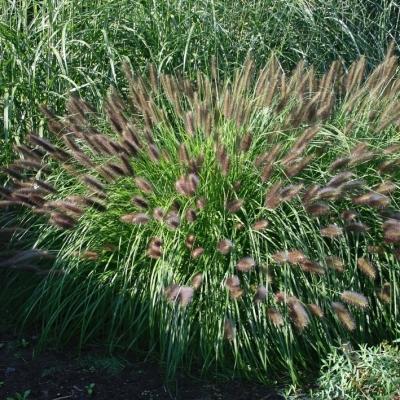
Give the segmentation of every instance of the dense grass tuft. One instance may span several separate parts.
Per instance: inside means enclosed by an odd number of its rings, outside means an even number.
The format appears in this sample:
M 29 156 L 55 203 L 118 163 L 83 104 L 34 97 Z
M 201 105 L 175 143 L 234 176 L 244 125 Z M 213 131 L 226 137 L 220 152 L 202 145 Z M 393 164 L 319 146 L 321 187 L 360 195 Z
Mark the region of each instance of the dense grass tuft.
M 1 297 L 2 304 L 13 304 L 27 322 L 42 322 L 44 340 L 53 338 L 62 343 L 79 337 L 79 346 L 100 337 L 113 347 L 156 349 L 172 376 L 178 366 L 195 363 L 207 371 L 214 368 L 264 381 L 280 375 L 296 381 L 343 338 L 360 343 L 394 338 L 399 328 L 399 267 L 398 156 L 399 143 L 395 132 L 399 119 L 397 61 L 392 46 L 383 61 L 367 76 L 363 56 L 347 72 L 335 61 L 322 77 L 302 62 L 287 76 L 275 56 L 259 71 L 249 58 L 231 80 L 221 78 L 217 62 L 212 63 L 209 77 L 199 72 L 194 82 L 185 76 L 160 74 L 150 65 L 147 77 L 134 74 L 128 62 L 123 65 L 130 92 L 110 89 L 101 110 L 76 95 L 69 98 L 66 115 L 59 117 L 46 107 L 42 108 L 47 118 L 51 140 L 31 132 L 25 144 L 15 147 L 22 157 L 6 168 L 9 178 L 0 206 L 27 228 L 11 232 L 15 240 L 35 238 L 33 249 L 12 255 L 5 253 L 0 267 L 13 270 L 4 274 L 6 285 Z M 27 268 L 40 276 L 31 278 L 15 272 Z M 53 264 L 46 256 L 58 255 Z

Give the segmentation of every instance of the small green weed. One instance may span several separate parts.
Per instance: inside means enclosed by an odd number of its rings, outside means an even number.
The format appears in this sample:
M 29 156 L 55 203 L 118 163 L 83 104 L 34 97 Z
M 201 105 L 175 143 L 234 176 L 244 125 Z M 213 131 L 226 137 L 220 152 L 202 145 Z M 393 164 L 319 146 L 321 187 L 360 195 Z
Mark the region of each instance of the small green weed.
M 93 383 L 88 384 L 90 385 L 85 386 L 85 389 L 88 395 L 91 396 L 94 394 L 95 386 L 95 384 Z
M 27 400 L 29 397 L 31 393 L 31 390 L 27 390 L 22 393 L 17 392 L 14 396 L 10 397 L 9 398 L 8 396 L 6 400 Z

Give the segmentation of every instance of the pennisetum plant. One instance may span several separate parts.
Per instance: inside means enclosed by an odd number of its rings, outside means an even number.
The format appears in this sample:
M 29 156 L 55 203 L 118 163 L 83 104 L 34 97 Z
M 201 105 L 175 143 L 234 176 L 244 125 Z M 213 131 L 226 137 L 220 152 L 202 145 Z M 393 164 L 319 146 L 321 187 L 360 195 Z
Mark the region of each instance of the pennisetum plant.
M 275 376 L 287 376 L 295 382 L 336 342 L 345 338 L 359 343 L 394 337 L 399 328 L 399 275 L 400 214 L 398 210 L 399 144 L 397 131 L 400 121 L 399 82 L 396 59 L 391 49 L 382 63 L 367 76 L 364 57 L 354 62 L 348 70 L 336 61 L 322 78 L 302 63 L 288 76 L 274 57 L 257 73 L 250 58 L 231 80 L 220 81 L 215 61 L 210 78 L 199 73 L 194 83 L 181 76 L 160 75 L 150 66 L 148 78 L 134 75 L 128 62 L 123 65 L 130 92 L 124 96 L 112 87 L 100 111 L 75 95 L 70 98 L 64 118 L 43 107 L 48 123 L 48 139 L 30 132 L 24 144 L 15 147 L 21 158 L 3 169 L 9 177 L 8 184 L 1 189 L 1 206 L 26 228 L 2 228 L 0 237 L 35 237 L 34 245 L 13 254 L 4 253 L 0 266 L 11 282 L 7 296 L 18 304 L 24 321 L 42 322 L 43 338 L 56 337 L 62 342 L 79 337 L 79 345 L 100 337 L 113 347 L 156 349 L 171 377 L 180 365 L 200 364 L 208 372 L 212 367 L 264 381 Z M 39 278 L 14 281 L 16 270 L 28 270 L 40 274 Z M 49 268 L 48 254 L 53 257 Z

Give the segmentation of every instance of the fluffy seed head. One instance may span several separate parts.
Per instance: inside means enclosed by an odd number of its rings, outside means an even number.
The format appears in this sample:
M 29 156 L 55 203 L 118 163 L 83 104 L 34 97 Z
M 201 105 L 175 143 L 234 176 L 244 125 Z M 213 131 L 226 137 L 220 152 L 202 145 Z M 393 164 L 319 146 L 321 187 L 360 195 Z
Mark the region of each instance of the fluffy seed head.
M 196 200 L 196 207 L 200 210 L 204 209 L 207 203 L 206 199 L 203 197 L 201 197 Z
M 225 284 L 228 289 L 236 288 L 240 287 L 240 280 L 238 276 L 234 275 L 227 277 Z
M 344 221 L 347 222 L 355 221 L 358 217 L 358 215 L 356 211 L 352 210 L 345 210 L 341 215 Z
M 346 303 L 350 304 L 356 307 L 361 308 L 363 309 L 368 307 L 368 299 L 363 295 L 357 292 L 353 291 L 343 291 L 341 295 L 341 299 Z
M 143 197 L 141 196 L 134 196 L 132 199 L 133 204 L 137 206 L 139 208 L 144 209 L 148 209 L 149 205 L 148 201 Z
M 158 221 L 160 222 L 164 220 L 166 212 L 162 209 L 163 208 L 157 207 L 153 210 L 153 218 Z
M 331 210 L 328 204 L 323 202 L 316 202 L 312 204 L 310 204 L 306 207 L 306 211 L 313 217 L 317 217 L 329 214 Z
M 172 303 L 179 302 L 180 305 L 184 307 L 188 305 L 192 300 L 193 299 L 194 291 L 192 287 L 181 286 L 176 284 L 172 284 L 164 289 L 164 294 L 166 298 L 166 299 Z
M 198 290 L 201 286 L 203 281 L 203 275 L 202 273 L 198 273 L 194 275 L 191 282 L 194 290 Z
M 289 309 L 290 311 L 290 315 L 296 327 L 301 331 L 305 329 L 308 325 L 310 321 L 306 310 L 299 300 L 294 298 L 290 298 L 288 302 Z
M 361 272 L 366 275 L 369 279 L 374 280 L 375 280 L 377 272 L 376 271 L 375 267 L 367 260 L 363 257 L 357 259 L 357 265 Z
M 233 199 L 235 200 L 228 201 L 226 204 L 226 209 L 231 213 L 235 213 L 239 211 L 242 207 L 244 203 L 244 200 L 240 199 Z
M 189 222 L 194 222 L 197 218 L 197 214 L 195 210 L 193 209 L 188 209 L 186 212 L 186 220 Z
M 243 258 L 238 261 L 236 266 L 238 270 L 239 271 L 244 272 L 248 272 L 255 267 L 255 262 L 253 258 L 248 256 Z
M 221 254 L 225 255 L 229 253 L 232 249 L 233 248 L 233 244 L 231 240 L 227 239 L 223 239 L 218 243 L 217 248 L 217 249 Z
M 263 286 L 259 286 L 257 289 L 257 290 L 254 297 L 254 302 L 257 304 L 265 300 L 267 296 L 267 288 Z
M 323 318 L 324 317 L 324 313 L 322 309 L 319 305 L 312 303 L 314 304 L 308 304 L 308 307 L 313 315 L 319 318 Z
M 330 238 L 334 238 L 342 235 L 343 233 L 343 229 L 333 224 L 331 224 L 326 227 L 319 230 L 322 236 Z
M 269 223 L 267 220 L 261 219 L 257 221 L 252 225 L 252 229 L 256 231 L 262 231 L 266 229 L 268 227 Z
M 194 249 L 193 249 L 191 253 L 192 258 L 196 259 L 197 258 L 201 256 L 204 252 L 204 248 L 202 247 L 198 247 Z
M 232 319 L 228 318 L 226 318 L 224 322 L 224 334 L 225 338 L 229 341 L 233 341 L 235 339 L 236 335 L 236 329 L 235 324 Z
M 128 223 L 142 225 L 146 224 L 152 219 L 147 214 L 143 213 L 130 213 L 132 214 L 128 214 L 121 216 L 120 220 L 123 222 Z
M 325 261 L 328 267 L 333 269 L 339 272 L 343 272 L 344 270 L 344 264 L 342 260 L 339 257 L 335 256 L 330 256 L 326 257 Z
M 272 324 L 276 326 L 276 327 L 280 327 L 284 325 L 284 322 L 282 314 L 275 308 L 269 308 L 267 312 L 267 315 Z
M 142 177 L 135 177 L 134 179 L 137 186 L 142 192 L 147 193 L 152 193 L 153 191 L 153 187 L 152 185 L 146 178 Z
M 340 321 L 348 331 L 353 331 L 356 329 L 356 325 L 354 319 L 351 314 L 342 303 L 338 302 L 332 302 L 332 307 L 335 313 Z
M 324 275 L 325 273 L 325 269 L 317 262 L 307 259 L 301 262 L 300 261 L 300 266 L 303 271 L 317 274 L 318 275 Z
M 165 220 L 166 225 L 171 229 L 173 230 L 177 229 L 180 225 L 180 219 L 179 215 L 175 212 L 173 211 L 168 214 Z
M 390 243 L 400 243 L 400 220 L 394 219 L 393 218 L 384 222 L 383 226 L 382 226 L 384 234 L 384 238 L 385 242 Z
M 391 299 L 391 287 L 390 283 L 386 282 L 378 291 L 377 295 L 380 300 L 385 303 L 390 303 Z

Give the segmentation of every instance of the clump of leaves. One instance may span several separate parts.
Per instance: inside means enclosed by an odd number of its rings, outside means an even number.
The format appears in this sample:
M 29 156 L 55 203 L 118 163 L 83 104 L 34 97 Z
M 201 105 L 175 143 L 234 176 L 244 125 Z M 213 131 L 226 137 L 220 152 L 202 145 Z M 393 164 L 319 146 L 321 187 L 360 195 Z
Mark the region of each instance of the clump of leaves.
M 316 399 L 325 399 L 329 398 L 336 399 L 348 398 L 353 400 L 370 399 L 396 399 L 400 394 L 400 353 L 398 348 L 385 343 L 375 347 L 369 347 L 363 344 L 358 351 L 345 351 L 336 347 L 322 363 L 321 375 L 318 381 L 318 389 L 314 392 L 310 393 L 311 398 Z
M 322 78 L 301 62 L 290 76 L 285 74 L 275 57 L 257 74 L 250 58 L 231 80 L 220 80 L 217 65 L 212 62 L 211 77 L 199 74 L 195 83 L 181 76 L 159 75 L 150 65 L 147 79 L 133 74 L 128 63 L 123 65 L 130 92 L 124 96 L 112 87 L 101 112 L 79 97 L 72 96 L 65 117 L 57 117 L 45 106 L 51 140 L 29 133 L 27 143 L 15 147 L 22 157 L 5 169 L 10 178 L 0 205 L 21 220 L 27 229 L 5 227 L 1 232 L 16 239 L 38 234 L 34 247 L 4 256 L 0 268 L 32 271 L 45 277 L 42 281 L 27 282 L 20 292 L 16 282 L 11 289 L 27 320 L 42 320 L 45 338 L 49 333 L 63 341 L 79 336 L 81 345 L 95 336 L 106 338 L 110 346 L 157 348 L 171 375 L 181 363 L 201 362 L 205 370 L 215 366 L 261 380 L 286 373 L 294 381 L 342 337 L 359 342 L 393 336 L 397 328 L 400 226 L 397 189 L 400 145 L 395 134 L 400 119 L 398 62 L 391 49 L 382 63 L 366 78 L 364 57 L 345 71 L 337 61 Z M 28 214 L 17 211 L 22 207 L 29 209 Z

